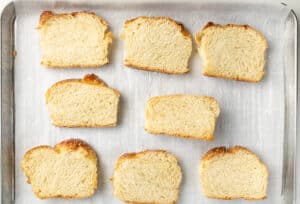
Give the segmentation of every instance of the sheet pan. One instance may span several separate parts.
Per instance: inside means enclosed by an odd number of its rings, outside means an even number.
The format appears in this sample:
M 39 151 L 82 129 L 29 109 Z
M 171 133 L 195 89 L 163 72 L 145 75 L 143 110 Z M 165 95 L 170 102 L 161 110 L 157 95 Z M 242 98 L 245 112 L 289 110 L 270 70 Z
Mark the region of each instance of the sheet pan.
M 235 3 L 160 3 L 156 2 L 140 3 L 116 1 L 94 1 L 92 5 L 78 1 L 74 3 L 57 1 L 53 3 L 38 1 L 23 1 L 19 0 L 7 6 L 2 14 L 1 23 L 1 163 L 2 203 L 55 203 L 61 204 L 74 203 L 122 203 L 113 197 L 112 188 L 109 178 L 112 174 L 115 162 L 122 153 L 140 151 L 146 149 L 164 149 L 173 153 L 179 158 L 184 174 L 179 203 L 248 203 L 242 200 L 220 201 L 206 198 L 201 191 L 198 169 L 200 158 L 209 149 L 216 146 L 225 146 L 242 145 L 256 152 L 266 164 L 269 170 L 268 199 L 256 203 L 295 203 L 295 164 L 297 76 L 296 63 L 296 18 L 292 11 L 283 5 L 266 5 Z M 266 74 L 262 82 L 253 84 L 206 77 L 201 74 L 201 61 L 194 48 L 190 63 L 191 72 L 185 75 L 177 76 L 131 69 L 123 66 L 123 56 L 124 44 L 119 37 L 125 20 L 139 15 L 162 16 L 169 16 L 183 23 L 193 36 L 206 22 L 211 21 L 222 24 L 229 23 L 249 24 L 259 30 L 267 37 L 268 45 Z M 80 138 L 92 145 L 97 152 L 100 160 L 100 176 L 98 189 L 92 198 L 80 200 L 63 200 L 59 199 L 39 200 L 33 194 L 20 168 L 20 162 L 24 153 L 29 149 L 38 145 L 53 145 L 67 138 Z M 110 63 L 102 68 L 90 69 L 47 69 L 40 65 L 41 55 L 39 44 L 39 37 L 36 29 L 40 13 L 44 10 L 51 10 L 57 12 L 69 12 L 77 10 L 86 10 L 93 11 L 107 20 L 115 37 L 111 50 Z M 109 85 L 119 90 L 121 94 L 121 103 L 118 127 L 112 128 L 58 128 L 51 125 L 45 103 L 45 93 L 48 87 L 57 81 L 70 78 L 81 78 L 88 73 L 95 73 Z M 164 136 L 153 136 L 144 131 L 144 107 L 147 99 L 153 96 L 177 93 L 196 94 L 213 96 L 218 100 L 221 110 L 215 133 L 215 140 L 211 142 L 198 141 Z M 13 57 L 14 49 L 17 55 Z

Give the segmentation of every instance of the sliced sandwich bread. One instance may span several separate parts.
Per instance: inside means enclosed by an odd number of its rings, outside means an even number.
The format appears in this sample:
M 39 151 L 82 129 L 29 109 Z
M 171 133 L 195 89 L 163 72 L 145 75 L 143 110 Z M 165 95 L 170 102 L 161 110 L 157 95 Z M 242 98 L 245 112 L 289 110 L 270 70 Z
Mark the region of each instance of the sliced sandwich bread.
M 41 199 L 52 198 L 83 198 L 92 196 L 97 188 L 98 177 L 97 168 L 97 156 L 94 150 L 89 145 L 82 141 L 77 139 L 69 139 L 58 144 L 53 148 L 49 146 L 40 146 L 30 149 L 24 156 L 21 163 L 21 167 L 27 178 L 27 182 L 31 184 L 34 194 Z
M 157 134 L 165 134 L 174 136 L 198 139 L 205 140 L 213 140 L 214 136 L 214 132 L 216 121 L 219 115 L 220 111 L 219 105 L 215 99 L 211 97 L 192 95 L 169 95 L 167 96 L 160 96 L 151 98 L 147 103 L 146 108 L 146 115 L 145 130 L 150 133 Z
M 159 150 L 148 150 L 142 152 L 125 154 L 120 157 L 117 162 L 113 173 L 112 182 L 114 190 L 114 195 L 121 200 L 127 203 L 164 204 L 171 204 L 176 203 L 178 199 L 179 189 L 182 178 L 182 172 L 177 160 L 173 155 L 165 151 Z
M 46 11 L 41 14 L 38 28 L 40 35 L 40 43 L 42 51 L 42 60 L 41 64 L 47 67 L 54 68 L 88 67 L 99 67 L 108 63 L 108 49 L 109 45 L 112 41 L 112 36 L 111 32 L 108 32 L 108 24 L 104 19 L 91 12 L 82 11 L 65 14 L 56 14 L 50 11 Z
M 94 74 L 86 75 L 83 79 L 74 79 L 64 80 L 56 83 L 47 90 L 46 97 L 46 104 L 47 104 L 52 124 L 56 126 L 67 127 L 98 127 L 115 126 L 117 122 L 118 105 L 120 96 L 119 92 L 109 87 Z
M 265 52 L 268 47 L 265 37 L 259 32 L 253 28 L 247 25 L 240 25 L 228 24 L 223 26 L 209 22 L 201 31 L 197 33 L 195 38 L 198 45 L 198 51 L 202 60 L 203 69 L 202 71 L 204 75 L 251 82 L 259 82 L 263 77 L 266 60 L 265 59 Z
M 121 36 L 125 41 L 125 65 L 139 69 L 175 74 L 183 74 L 189 71 L 188 65 L 192 50 L 192 36 L 184 29 L 183 25 L 178 23 L 172 19 L 167 17 L 148 17 L 142 16 L 134 19 L 128 20 L 125 23 L 122 35 Z
M 235 199 L 240 198 L 248 200 L 258 200 L 266 198 L 268 172 L 264 163 L 251 151 L 243 147 L 237 146 L 227 149 L 224 147 L 218 147 L 210 150 L 203 156 L 200 165 L 200 175 L 202 188 L 205 195 L 210 198 L 223 199 Z

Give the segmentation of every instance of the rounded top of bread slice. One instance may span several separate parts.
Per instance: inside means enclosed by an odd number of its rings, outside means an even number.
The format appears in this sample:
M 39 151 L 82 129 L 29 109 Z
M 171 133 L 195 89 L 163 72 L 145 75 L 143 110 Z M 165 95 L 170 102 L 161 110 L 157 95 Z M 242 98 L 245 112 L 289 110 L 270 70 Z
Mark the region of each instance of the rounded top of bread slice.
M 231 199 L 242 198 L 248 200 L 258 200 L 266 198 L 268 171 L 264 163 L 250 150 L 244 147 L 239 146 L 235 146 L 230 148 L 220 147 L 214 148 L 208 151 L 202 158 L 200 164 L 200 175 L 202 188 L 206 197 L 221 199 Z
M 41 146 L 35 147 L 26 152 L 21 162 L 21 166 L 27 178 L 28 183 L 32 185 L 33 192 L 41 199 L 50 198 L 83 198 L 93 195 L 97 187 L 98 178 L 97 167 L 97 156 L 95 152 L 88 144 L 81 140 L 77 139 L 69 139 L 57 144 L 54 148 L 49 146 Z
M 265 59 L 265 52 L 268 47 L 267 40 L 260 32 L 248 25 L 229 24 L 225 25 L 221 25 L 209 22 L 196 34 L 195 39 L 198 46 L 198 50 L 202 60 L 203 68 L 203 74 L 206 75 L 250 82 L 259 82 L 263 77 L 266 60 Z
M 98 16 L 93 12 L 81 11 L 69 13 L 56 14 L 50 11 L 44 11 L 40 17 L 38 28 L 40 35 L 40 42 L 43 54 L 42 59 L 42 65 L 51 68 L 91 67 L 98 67 L 108 63 L 108 47 L 112 40 L 112 36 L 111 32 L 108 32 L 108 23 L 102 18 Z
M 148 150 L 138 153 L 128 153 L 121 156 L 118 160 L 115 167 L 112 180 L 114 191 L 114 195 L 122 201 L 130 203 L 137 203 L 170 204 L 176 203 L 178 199 L 179 187 L 181 183 L 182 177 L 181 169 L 175 156 L 163 150 Z
M 168 17 L 151 17 L 141 16 L 127 21 L 126 20 L 121 37 L 125 40 L 125 65 L 144 70 L 155 71 L 173 74 L 182 74 L 189 71 L 188 62 L 192 52 L 192 37 L 183 26 L 183 25 Z

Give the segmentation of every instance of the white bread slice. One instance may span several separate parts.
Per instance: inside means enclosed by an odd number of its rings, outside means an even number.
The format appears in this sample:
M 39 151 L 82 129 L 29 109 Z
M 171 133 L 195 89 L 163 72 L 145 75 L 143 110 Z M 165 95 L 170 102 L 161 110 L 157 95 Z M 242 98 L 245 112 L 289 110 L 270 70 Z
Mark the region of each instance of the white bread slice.
M 181 169 L 175 156 L 163 150 L 148 150 L 138 153 L 128 153 L 121 156 L 117 161 L 112 178 L 111 178 L 114 190 L 114 195 L 121 200 L 127 203 L 144 204 L 171 204 L 176 203 L 178 199 L 179 189 L 181 183 L 182 177 Z
M 46 103 L 48 107 L 52 124 L 56 126 L 65 127 L 99 127 L 116 126 L 117 121 L 118 105 L 120 96 L 119 92 L 109 87 L 94 74 L 91 74 L 86 76 L 82 79 L 74 79 L 64 80 L 56 83 L 47 90 L 46 97 Z
M 250 82 L 257 82 L 263 79 L 265 63 L 265 52 L 268 47 L 265 37 L 258 31 L 247 25 L 240 25 L 228 24 L 223 26 L 209 22 L 201 31 L 197 33 L 195 38 L 198 45 L 198 51 L 201 57 L 203 66 L 202 74 L 209 76 L 220 77 L 228 79 L 245 81 Z
M 125 65 L 128 66 L 139 69 L 161 72 L 172 74 L 183 74 L 189 71 L 188 62 L 192 52 L 192 36 L 184 29 L 183 25 L 178 23 L 172 19 L 167 17 L 148 17 L 142 16 L 134 19 L 128 20 L 125 23 L 121 37 L 125 40 Z
M 69 139 L 58 144 L 53 148 L 49 146 L 40 146 L 30 149 L 24 156 L 21 163 L 21 167 L 27 178 L 27 182 L 32 185 L 32 189 L 35 195 L 41 199 L 52 198 L 83 198 L 92 196 L 97 188 L 98 177 L 97 168 L 97 156 L 94 150 L 86 143 L 78 139 Z
M 81 11 L 68 14 L 55 14 L 50 11 L 46 11 L 41 14 L 38 28 L 40 35 L 40 43 L 42 51 L 42 60 L 41 64 L 47 67 L 52 68 L 93 67 L 99 67 L 108 63 L 108 49 L 109 45 L 112 41 L 112 36 L 111 32 L 108 32 L 108 24 L 104 19 L 91 12 Z
M 215 124 L 220 112 L 219 106 L 217 102 L 214 98 L 210 97 L 193 95 L 169 95 L 167 96 L 160 96 L 151 98 L 147 103 L 146 108 L 146 115 L 145 130 L 151 133 L 156 134 L 165 134 L 173 136 L 206 140 L 214 140 L 214 134 Z
M 207 152 L 202 158 L 200 165 L 200 175 L 202 188 L 205 195 L 210 198 L 223 199 L 235 199 L 240 198 L 248 200 L 258 200 L 266 198 L 267 184 L 268 172 L 264 163 L 251 151 L 246 148 L 237 146 L 228 149 L 221 147 L 214 148 Z

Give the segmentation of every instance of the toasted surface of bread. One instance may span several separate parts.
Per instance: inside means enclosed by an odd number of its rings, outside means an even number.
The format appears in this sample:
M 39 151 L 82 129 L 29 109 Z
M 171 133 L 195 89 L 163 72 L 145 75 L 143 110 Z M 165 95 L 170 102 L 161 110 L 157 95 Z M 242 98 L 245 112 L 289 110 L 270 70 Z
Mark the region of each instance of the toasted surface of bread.
M 50 11 L 45 11 L 41 14 L 38 28 L 40 35 L 40 43 L 42 51 L 42 65 L 47 67 L 60 68 L 83 67 L 99 67 L 108 63 L 108 47 L 112 40 L 112 36 L 111 32 L 108 32 L 108 25 L 106 21 L 94 13 L 85 11 L 75 12 L 68 14 L 55 14 Z
M 147 150 L 142 152 L 125 154 L 120 157 L 117 162 L 113 173 L 112 182 L 114 190 L 114 195 L 121 200 L 127 203 L 144 204 L 171 204 L 176 203 L 182 178 L 182 172 L 177 160 L 173 155 L 165 151 L 159 150 Z
M 139 69 L 175 74 L 183 74 L 189 71 L 188 64 L 192 51 L 192 36 L 186 31 L 182 25 L 167 17 L 148 17 L 142 16 L 134 19 L 128 20 L 125 23 L 122 35 L 121 36 L 125 41 L 125 65 Z
M 156 134 L 165 134 L 175 136 L 198 139 L 207 140 L 213 140 L 214 136 L 215 123 L 219 115 L 220 111 L 219 105 L 215 99 L 211 97 L 192 95 L 170 95 L 166 96 L 160 96 L 151 98 L 147 103 L 146 108 L 146 115 L 145 130 L 151 133 Z
M 202 158 L 200 165 L 200 175 L 202 188 L 204 193 L 207 197 L 219 199 L 233 199 L 242 198 L 248 200 L 258 200 L 266 198 L 267 184 L 268 172 L 266 167 L 258 157 L 252 152 L 246 148 L 238 146 L 236 146 L 228 149 L 221 147 L 214 148 L 207 152 Z
M 197 33 L 195 38 L 198 45 L 198 51 L 202 60 L 203 69 L 202 71 L 204 75 L 251 82 L 257 82 L 263 79 L 265 63 L 265 52 L 268 47 L 265 37 L 259 32 L 247 25 L 240 25 L 228 24 L 223 26 L 209 22 L 201 31 Z
M 119 92 L 109 87 L 94 74 L 90 74 L 85 76 L 83 79 L 71 79 L 58 82 L 48 89 L 46 95 L 46 103 L 48 107 L 52 124 L 56 126 L 67 127 L 98 127 L 115 126 L 117 122 L 118 105 L 120 96 Z
M 81 140 L 77 139 L 69 139 L 58 144 L 53 148 L 49 146 L 40 146 L 30 149 L 24 156 L 21 163 L 21 167 L 27 178 L 27 182 L 31 184 L 34 194 L 41 199 L 52 198 L 80 198 L 89 197 L 93 195 L 97 187 L 98 178 L 97 167 L 97 156 L 93 149 L 87 144 Z

